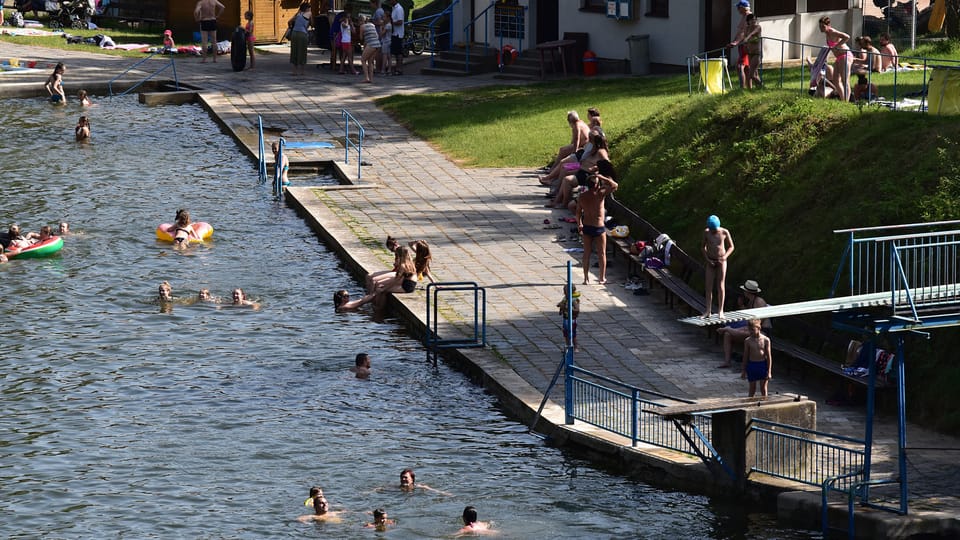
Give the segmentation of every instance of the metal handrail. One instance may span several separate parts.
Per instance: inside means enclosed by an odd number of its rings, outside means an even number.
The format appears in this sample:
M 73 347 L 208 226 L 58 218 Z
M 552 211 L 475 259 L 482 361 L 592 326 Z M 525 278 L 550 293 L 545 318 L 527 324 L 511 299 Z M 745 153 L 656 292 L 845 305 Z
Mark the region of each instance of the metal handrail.
M 789 454 L 789 457 L 804 456 L 809 452 L 814 453 L 808 460 L 816 464 L 815 473 L 828 472 L 827 480 L 838 475 L 829 473 L 836 472 L 841 478 L 853 473 L 848 470 L 833 470 L 853 466 L 855 474 L 863 474 L 866 442 L 863 440 L 760 419 L 752 418 L 748 431 L 755 433 L 754 443 L 756 457 L 772 455 L 783 458 L 783 454 Z M 781 460 L 763 461 L 751 466 L 751 472 L 757 472 L 814 486 L 824 486 L 824 480 L 812 479 L 810 474 L 805 474 L 806 469 L 802 468 L 797 469 Z M 856 444 L 860 448 L 853 448 L 825 442 L 824 438 Z M 793 434 L 777 431 L 773 428 L 785 429 L 802 434 L 813 435 L 818 439 L 812 439 Z M 769 445 L 776 448 L 778 452 L 764 452 L 764 446 Z
M 365 131 L 363 127 L 356 118 L 349 113 L 346 109 L 341 109 L 342 115 L 344 120 L 344 124 L 345 133 L 344 137 L 345 159 L 345 164 L 349 164 L 349 155 L 351 147 L 355 147 L 357 152 L 357 181 L 361 180 L 362 154 L 362 148 Z M 351 121 L 358 127 L 357 136 L 357 141 L 355 144 L 350 138 L 350 125 Z
M 488 19 L 487 14 L 496 4 L 496 0 L 491 0 L 489 6 L 472 18 L 464 28 L 465 44 L 465 71 L 470 72 L 470 53 L 472 41 L 472 29 L 476 21 L 482 16 L 484 20 L 484 50 L 488 49 L 487 35 L 488 37 Z
M 460 0 L 455 0 L 442 11 L 435 14 L 412 20 L 404 24 L 407 26 L 425 21 L 429 21 L 425 26 L 427 30 L 427 34 L 429 38 L 428 42 L 431 46 L 431 67 L 435 67 L 435 61 L 436 51 L 433 46 L 437 43 L 437 38 L 444 35 L 449 35 L 448 45 L 447 50 L 451 49 L 453 45 L 453 20 L 452 13 L 455 6 L 459 4 Z M 444 15 L 448 15 L 448 24 L 449 28 L 446 34 L 436 32 L 435 25 Z
M 263 132 L 263 127 L 262 116 L 258 114 L 258 184 L 265 184 L 267 179 L 267 171 L 265 149 L 265 142 Z
M 172 69 L 176 91 L 180 90 L 179 82 L 176 70 L 174 56 L 171 55 L 168 63 L 143 79 L 138 83 L 117 95 L 122 96 L 142 86 L 143 84 L 168 68 Z M 108 83 L 108 93 L 112 98 L 114 95 L 112 86 L 114 82 L 153 57 L 162 53 L 158 51 L 153 53 L 137 62 L 112 79 Z

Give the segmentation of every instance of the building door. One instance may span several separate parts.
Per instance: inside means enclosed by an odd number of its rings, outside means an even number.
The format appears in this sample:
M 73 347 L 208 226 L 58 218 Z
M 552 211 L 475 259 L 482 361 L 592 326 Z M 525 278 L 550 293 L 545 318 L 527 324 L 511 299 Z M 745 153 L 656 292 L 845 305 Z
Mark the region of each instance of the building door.
M 703 48 L 697 52 L 710 51 L 717 51 L 710 56 L 719 56 L 719 49 L 723 49 L 732 39 L 731 22 L 732 2 L 729 0 L 708 0 L 705 4 L 705 10 L 706 32 Z
M 254 33 L 258 43 L 274 43 L 279 42 L 286 28 L 285 21 L 281 26 L 280 19 L 280 13 L 278 13 L 278 8 L 274 2 L 270 0 L 248 0 L 250 1 L 242 3 L 248 6 L 244 11 L 250 8 L 254 14 Z M 240 16 L 241 24 L 245 25 L 246 22 L 241 11 Z
M 554 41 L 559 39 L 559 29 L 558 9 L 559 0 L 536 0 L 535 25 L 535 34 L 534 39 L 535 43 L 541 43 L 549 41 Z

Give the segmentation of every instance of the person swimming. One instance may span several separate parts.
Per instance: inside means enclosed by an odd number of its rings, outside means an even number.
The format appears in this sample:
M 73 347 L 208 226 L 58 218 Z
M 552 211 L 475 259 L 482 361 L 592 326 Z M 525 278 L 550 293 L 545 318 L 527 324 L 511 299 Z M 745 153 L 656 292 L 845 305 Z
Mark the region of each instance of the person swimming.
M 174 237 L 174 249 L 186 249 L 191 239 L 201 240 L 201 237 L 197 234 L 192 225 L 190 216 L 188 211 L 180 208 L 177 212 L 175 222 L 168 230 Z

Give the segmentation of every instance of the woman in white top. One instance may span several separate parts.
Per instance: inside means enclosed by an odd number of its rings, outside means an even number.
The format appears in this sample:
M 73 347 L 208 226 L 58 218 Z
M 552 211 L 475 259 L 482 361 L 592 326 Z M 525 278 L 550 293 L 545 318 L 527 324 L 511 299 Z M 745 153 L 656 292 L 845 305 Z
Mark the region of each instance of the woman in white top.
M 340 30 L 341 36 L 340 45 L 343 56 L 348 63 L 350 70 L 356 75 L 360 73 L 354 68 L 353 47 L 352 37 L 353 29 L 353 24 L 350 17 L 342 17 Z M 344 74 L 345 62 L 341 64 L 340 74 Z

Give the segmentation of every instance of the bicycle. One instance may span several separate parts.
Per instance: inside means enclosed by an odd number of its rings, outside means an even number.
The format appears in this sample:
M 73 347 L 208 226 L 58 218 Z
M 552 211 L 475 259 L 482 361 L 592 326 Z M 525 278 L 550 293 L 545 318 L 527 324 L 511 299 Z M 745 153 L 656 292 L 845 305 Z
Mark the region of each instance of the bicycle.
M 426 29 L 418 27 L 411 27 L 406 33 L 404 39 L 404 45 L 403 49 L 405 57 L 412 53 L 418 56 L 427 50 L 433 50 L 434 48 L 430 42 L 429 31 Z

